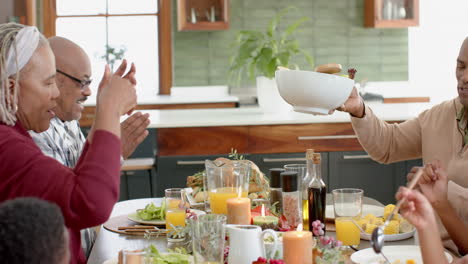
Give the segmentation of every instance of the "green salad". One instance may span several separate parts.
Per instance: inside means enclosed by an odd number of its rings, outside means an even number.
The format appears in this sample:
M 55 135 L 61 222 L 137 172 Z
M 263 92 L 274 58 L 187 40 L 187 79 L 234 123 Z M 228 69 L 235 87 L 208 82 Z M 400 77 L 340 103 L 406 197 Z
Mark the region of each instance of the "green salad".
M 165 202 L 164 199 L 160 207 L 157 206 L 152 203 L 146 205 L 144 209 L 137 209 L 137 214 L 139 218 L 146 221 L 153 220 L 164 220 L 165 218 Z
M 177 253 L 173 253 L 175 252 L 165 254 L 161 254 L 158 250 L 154 245 L 150 245 L 146 250 L 147 254 L 147 257 L 151 257 L 151 264 L 189 264 L 190 262 L 189 255 L 185 254 Z

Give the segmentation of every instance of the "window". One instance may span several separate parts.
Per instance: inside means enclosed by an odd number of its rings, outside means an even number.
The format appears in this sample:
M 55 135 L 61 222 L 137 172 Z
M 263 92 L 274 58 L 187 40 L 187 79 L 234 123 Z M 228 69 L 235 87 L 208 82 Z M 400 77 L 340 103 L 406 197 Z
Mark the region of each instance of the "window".
M 137 69 L 137 91 L 139 98 L 144 98 L 158 94 L 169 94 L 172 81 L 171 27 L 170 22 L 171 9 L 170 4 L 171 0 L 83 0 L 79 1 L 71 0 L 46 0 L 44 4 L 44 32 L 48 37 L 56 35 L 66 37 L 80 45 L 88 54 L 91 61 L 94 81 L 91 87 L 95 96 L 99 81 L 103 73 L 106 58 L 111 59 L 120 51 L 124 51 L 124 57 L 130 62 L 135 62 Z M 110 64 L 115 70 L 120 63 L 120 59 L 114 62 L 110 59 Z

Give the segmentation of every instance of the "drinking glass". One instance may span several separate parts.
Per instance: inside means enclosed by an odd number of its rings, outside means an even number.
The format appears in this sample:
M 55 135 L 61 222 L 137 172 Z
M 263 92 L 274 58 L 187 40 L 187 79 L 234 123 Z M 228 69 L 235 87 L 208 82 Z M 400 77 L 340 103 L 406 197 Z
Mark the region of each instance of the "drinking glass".
M 151 259 L 148 257 L 146 257 L 146 252 L 142 250 L 122 250 L 122 263 L 125 264 L 142 264 L 151 263 Z
M 360 243 L 360 230 L 356 223 L 361 218 L 362 212 L 362 208 L 363 190 L 361 189 L 345 188 L 343 189 L 336 189 L 332 191 L 335 217 L 336 237 L 342 242 L 344 246 L 353 246 L 357 247 Z
M 179 241 L 183 237 L 179 237 L 176 239 L 174 237 L 176 234 L 177 230 L 174 230 L 174 228 L 181 227 L 185 227 L 186 225 L 185 219 L 186 213 L 187 203 L 185 200 L 185 194 L 183 188 L 171 188 L 165 190 L 166 215 L 165 219 L 166 223 L 166 228 L 168 232 L 167 238 L 168 242 L 175 242 L 175 240 Z
M 227 201 L 229 198 L 240 197 L 247 197 L 248 195 L 250 170 L 250 162 L 245 160 L 227 161 L 216 161 L 206 160 L 205 163 L 206 173 L 206 177 L 204 177 L 204 184 L 207 188 L 208 196 L 204 203 L 209 204 L 212 214 L 222 214 L 227 215 Z
M 218 263 L 223 263 L 224 257 L 225 227 L 227 217 L 225 215 L 211 214 L 197 216 L 197 219 L 190 219 L 193 254 L 195 260 L 195 264 Z

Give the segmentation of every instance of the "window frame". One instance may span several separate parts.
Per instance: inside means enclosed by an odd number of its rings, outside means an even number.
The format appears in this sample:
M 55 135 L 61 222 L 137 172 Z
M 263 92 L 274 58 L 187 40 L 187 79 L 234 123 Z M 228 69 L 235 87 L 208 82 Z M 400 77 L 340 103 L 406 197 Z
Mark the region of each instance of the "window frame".
M 158 2 L 158 11 L 156 15 L 158 18 L 158 39 L 159 79 L 159 85 L 158 94 L 163 95 L 170 95 L 172 84 L 172 30 L 171 0 L 154 0 Z M 44 12 L 43 19 L 44 31 L 44 35 L 48 38 L 56 35 L 56 21 L 57 17 L 56 0 L 44 0 L 43 4 Z M 145 15 L 149 14 L 119 14 L 111 16 L 124 16 Z M 108 17 L 108 14 L 94 15 L 97 16 L 101 16 Z M 65 17 L 80 17 L 79 15 L 77 16 L 62 16 Z

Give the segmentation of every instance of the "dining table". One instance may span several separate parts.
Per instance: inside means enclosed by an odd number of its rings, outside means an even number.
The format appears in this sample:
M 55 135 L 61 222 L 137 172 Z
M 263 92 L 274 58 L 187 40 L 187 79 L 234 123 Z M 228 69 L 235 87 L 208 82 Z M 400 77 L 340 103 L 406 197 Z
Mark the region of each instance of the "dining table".
M 167 247 L 166 237 L 164 236 L 149 239 L 142 236 L 131 236 L 119 234 L 108 230 L 103 227 L 101 227 L 94 245 L 88 260 L 88 264 L 101 264 L 111 259 L 116 259 L 120 250 L 125 249 L 142 249 L 152 244 L 158 248 L 162 252 L 166 251 Z M 144 198 L 122 201 L 116 203 L 111 213 L 110 218 L 134 213 L 138 209 L 143 208 L 148 204 L 152 202 L 159 204 L 163 198 Z M 417 245 L 417 241 L 414 236 L 405 240 L 395 241 L 390 241 L 386 242 L 386 245 Z M 374 199 L 368 197 L 364 197 L 363 204 L 383 206 L 383 204 Z M 361 250 L 371 247 L 370 242 L 362 239 L 358 249 Z M 332 204 L 332 196 L 327 194 L 327 205 Z M 327 231 L 327 235 L 330 236 L 335 237 L 335 232 L 331 231 Z M 348 256 L 347 263 L 351 264 L 352 263 Z

